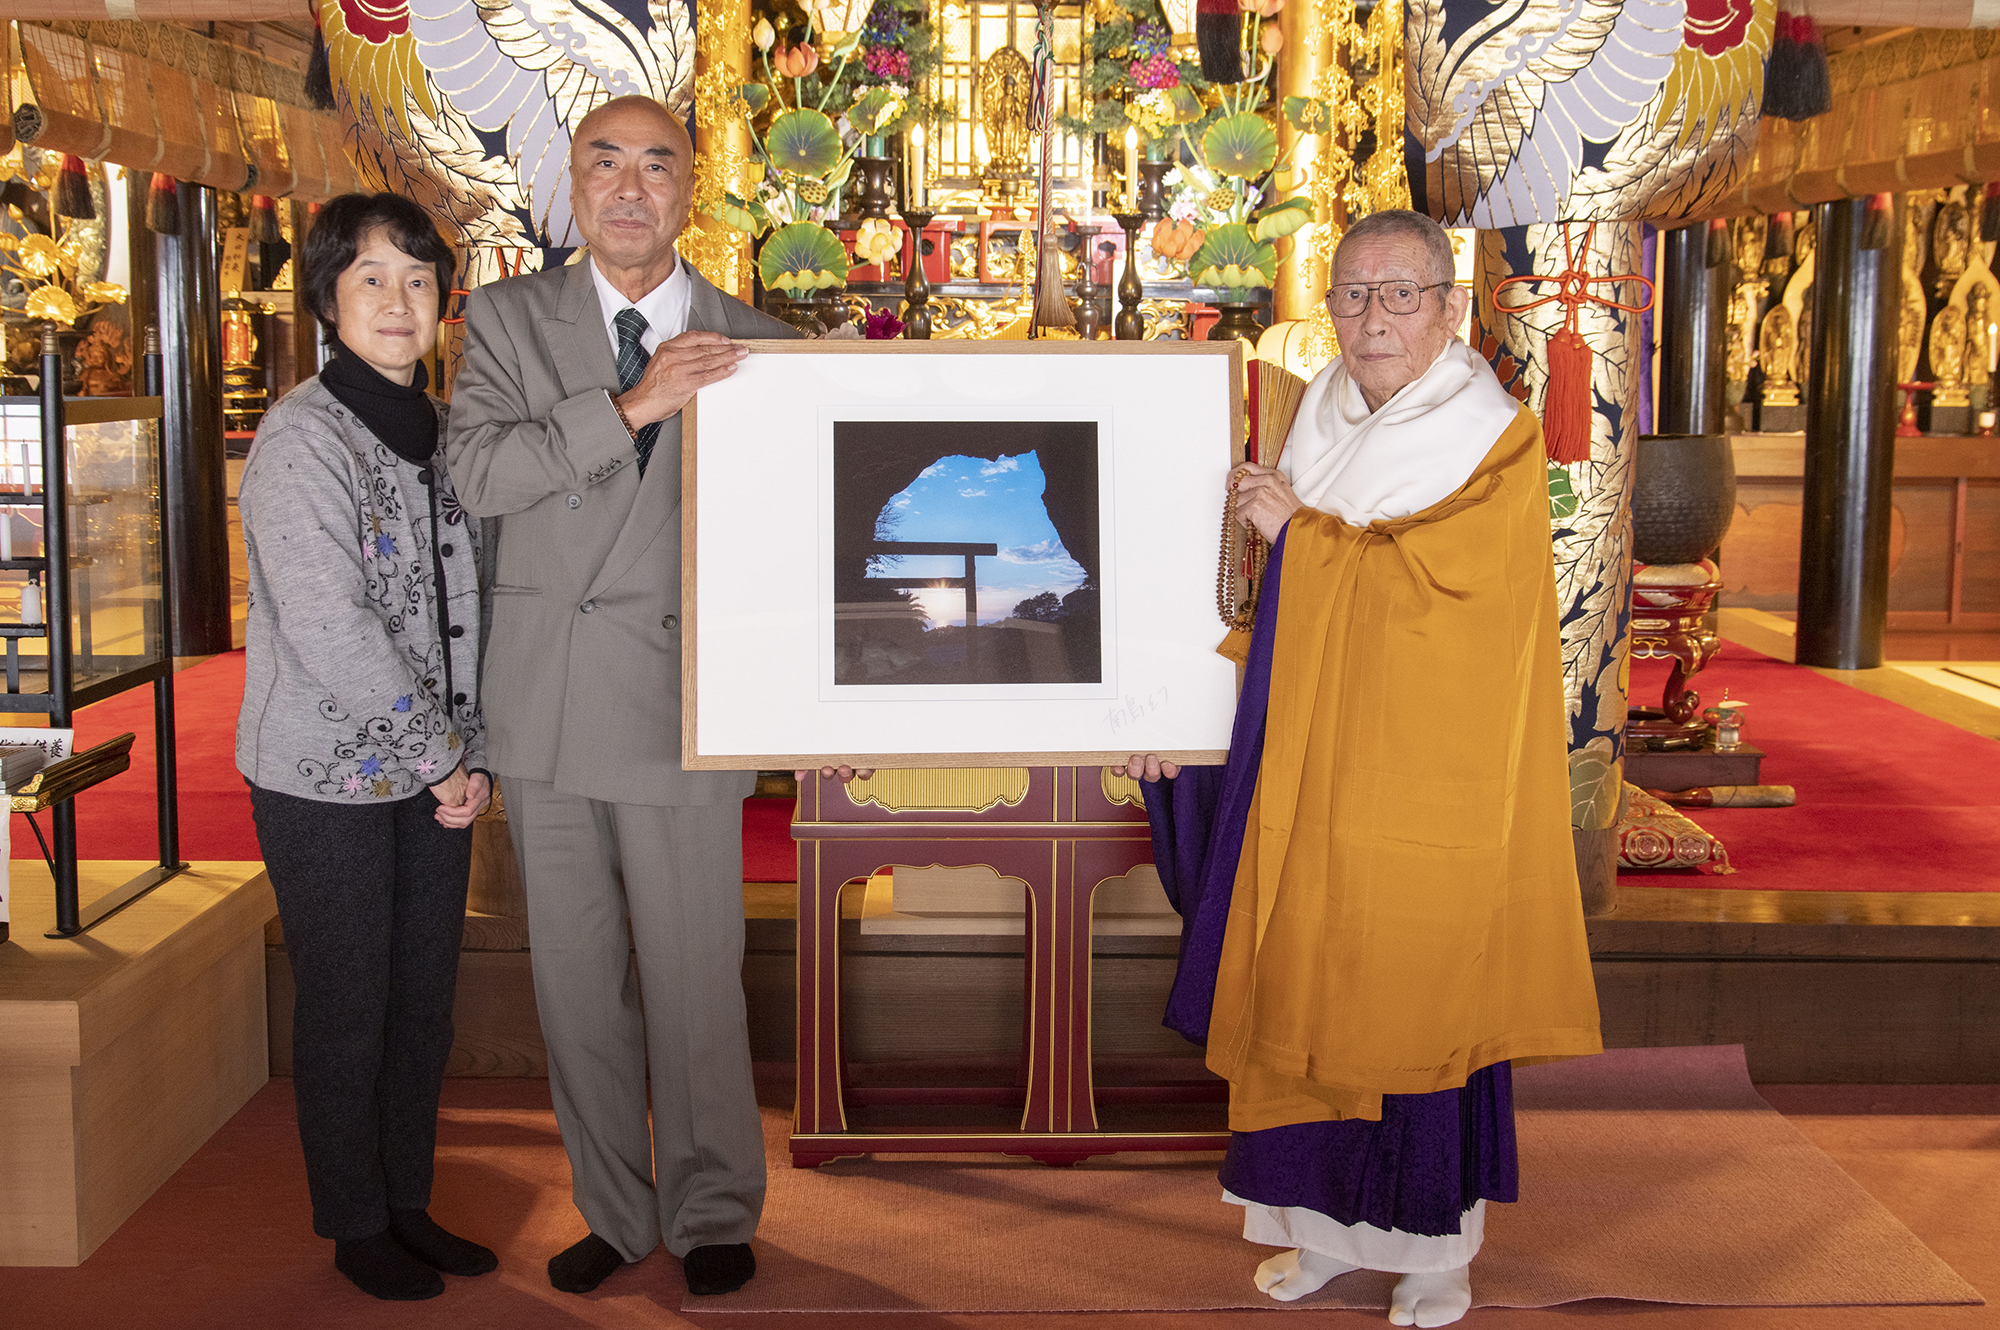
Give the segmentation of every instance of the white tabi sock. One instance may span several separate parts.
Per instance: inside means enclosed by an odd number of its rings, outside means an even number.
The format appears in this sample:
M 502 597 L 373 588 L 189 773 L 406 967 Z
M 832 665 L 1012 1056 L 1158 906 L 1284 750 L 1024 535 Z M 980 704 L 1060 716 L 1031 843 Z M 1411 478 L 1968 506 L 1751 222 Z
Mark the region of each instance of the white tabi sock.
M 1463 1317 L 1471 1306 L 1469 1265 L 1441 1272 L 1407 1274 L 1397 1283 L 1391 1296 L 1390 1323 L 1397 1326 L 1438 1327 L 1455 1323 Z
M 1277 1300 L 1287 1302 L 1296 1300 L 1317 1291 L 1332 1279 L 1360 1268 L 1315 1251 L 1295 1248 L 1268 1259 L 1258 1266 L 1254 1277 L 1257 1288 Z

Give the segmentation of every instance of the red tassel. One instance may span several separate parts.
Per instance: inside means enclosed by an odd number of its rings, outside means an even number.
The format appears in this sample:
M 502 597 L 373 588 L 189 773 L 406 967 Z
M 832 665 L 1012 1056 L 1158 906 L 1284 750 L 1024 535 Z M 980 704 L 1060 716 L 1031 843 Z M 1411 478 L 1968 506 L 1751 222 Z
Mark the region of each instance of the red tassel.
M 253 195 L 249 221 L 250 239 L 261 243 L 275 244 L 282 242 L 282 234 L 275 211 L 274 201 L 269 196 Z
M 1550 337 L 1547 344 L 1548 377 L 1542 414 L 1547 456 L 1552 463 L 1566 465 L 1590 460 L 1593 416 L 1591 385 L 1594 361 L 1590 347 L 1578 333 L 1565 329 Z
M 181 219 L 177 193 L 177 183 L 172 176 L 157 172 L 152 174 L 149 187 L 146 214 L 147 227 L 157 235 L 180 235 Z
M 93 220 L 96 215 L 87 169 L 83 159 L 73 154 L 66 154 L 63 159 L 61 172 L 56 183 L 53 201 L 55 216 L 81 220 Z

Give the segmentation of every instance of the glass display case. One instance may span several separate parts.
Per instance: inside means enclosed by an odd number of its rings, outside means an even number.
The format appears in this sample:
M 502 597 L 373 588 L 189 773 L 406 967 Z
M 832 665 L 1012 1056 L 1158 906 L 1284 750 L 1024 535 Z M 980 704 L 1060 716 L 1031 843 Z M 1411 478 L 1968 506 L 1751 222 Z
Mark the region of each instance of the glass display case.
M 69 663 L 64 688 L 53 687 L 48 673 L 47 518 L 40 402 L 35 398 L 0 398 L 0 582 L 0 632 L 6 642 L 6 693 L 0 711 L 70 710 L 158 677 L 169 666 L 162 603 L 160 398 L 69 399 L 64 410 L 66 505 L 64 531 Z
M 0 399 L 0 635 L 6 649 L 6 692 L 0 710 L 46 714 L 51 727 L 69 728 L 74 710 L 150 682 L 153 686 L 160 863 L 81 910 L 78 895 L 75 796 L 129 768 L 130 733 L 52 763 L 32 778 L 33 787 L 10 791 L 12 811 L 51 813 L 54 847 L 44 846 L 56 890 L 56 926 L 50 937 L 74 937 L 185 869 L 178 850 L 175 741 L 166 521 L 162 484 L 164 416 L 158 343 L 149 329 L 142 365 L 147 396 L 66 398 L 61 395 L 60 347 L 54 330 L 45 331 L 39 396 Z

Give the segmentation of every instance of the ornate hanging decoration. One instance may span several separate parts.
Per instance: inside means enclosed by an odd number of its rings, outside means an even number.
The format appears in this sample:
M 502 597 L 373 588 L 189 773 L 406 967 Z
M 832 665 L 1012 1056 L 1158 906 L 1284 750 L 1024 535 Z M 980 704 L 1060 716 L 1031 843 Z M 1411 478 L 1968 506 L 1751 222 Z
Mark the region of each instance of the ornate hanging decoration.
M 601 0 L 586 6 L 555 0 L 318 0 L 316 10 L 326 42 L 338 107 L 349 126 L 348 146 L 371 182 L 422 203 L 458 245 L 483 249 L 569 248 L 579 243 L 570 212 L 568 162 L 571 131 L 591 109 L 617 95 L 648 94 L 685 116 L 694 98 L 696 24 L 689 0 Z M 490 277 L 475 255 L 473 281 Z
M 1595 276 L 1588 271 L 1588 258 L 1596 228 L 1594 221 L 1586 226 L 1580 246 L 1573 243 L 1570 225 L 1563 224 L 1564 269 L 1554 274 L 1523 274 L 1503 279 L 1491 294 L 1496 308 L 1513 316 L 1557 302 L 1563 307 L 1563 327 L 1547 339 L 1547 383 L 1542 413 L 1546 452 L 1552 462 L 1565 466 L 1590 460 L 1594 406 L 1592 394 L 1593 352 L 1578 329 L 1579 312 L 1586 303 L 1637 314 L 1651 306 L 1654 283 L 1639 273 Z M 1551 281 L 1558 283 L 1558 292 L 1515 305 L 1500 304 L 1500 292 L 1514 286 L 1528 286 Z M 1626 303 L 1592 293 L 1593 286 L 1615 286 L 1633 282 L 1644 288 L 1645 298 L 1638 303 Z
M 1423 180 L 1412 182 L 1419 208 L 1449 225 L 1491 228 L 1560 221 L 1673 219 L 1696 215 L 1721 196 L 1754 147 L 1765 67 L 1776 20 L 1776 0 L 1527 0 L 1480 17 L 1450 0 L 1408 0 L 1408 154 L 1426 164 Z

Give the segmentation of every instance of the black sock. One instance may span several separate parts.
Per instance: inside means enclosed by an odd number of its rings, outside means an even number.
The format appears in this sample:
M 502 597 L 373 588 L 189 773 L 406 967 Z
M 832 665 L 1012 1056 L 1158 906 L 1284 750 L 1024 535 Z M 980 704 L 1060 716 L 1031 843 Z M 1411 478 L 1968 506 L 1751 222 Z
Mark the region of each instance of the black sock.
M 552 1286 L 561 1291 L 581 1294 L 591 1292 L 611 1273 L 625 1263 L 622 1256 L 614 1247 L 592 1232 L 584 1238 L 550 1259 L 547 1269 Z
M 703 1245 L 690 1250 L 683 1259 L 684 1276 L 689 1293 L 697 1295 L 714 1295 L 733 1292 L 742 1287 L 755 1273 L 755 1258 L 749 1243 Z
M 378 1299 L 398 1301 L 424 1300 L 443 1293 L 443 1283 L 436 1272 L 419 1263 L 386 1230 L 366 1238 L 335 1241 L 335 1266 L 365 1292 Z
M 447 1274 L 462 1276 L 476 1276 L 497 1269 L 497 1257 L 490 1249 L 450 1233 L 435 1223 L 423 1209 L 391 1210 L 390 1231 L 395 1240 L 410 1254 L 426 1265 Z

